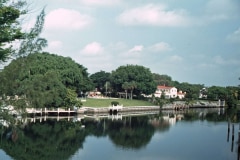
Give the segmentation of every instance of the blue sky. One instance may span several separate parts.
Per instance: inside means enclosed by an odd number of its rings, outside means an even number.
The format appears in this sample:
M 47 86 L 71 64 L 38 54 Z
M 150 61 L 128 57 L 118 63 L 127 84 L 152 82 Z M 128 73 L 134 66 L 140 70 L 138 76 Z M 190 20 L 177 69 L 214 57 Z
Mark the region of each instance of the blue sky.
M 78 63 L 87 68 L 90 74 L 97 72 L 101 70 L 109 72 L 122 65 L 131 64 L 143 65 L 148 68 L 154 73 L 170 75 L 174 80 L 196 84 L 203 84 L 206 86 L 218 85 L 216 86 L 237 86 L 240 82 L 238 79 L 240 75 L 240 0 L 197 0 L 193 1 L 187 0 L 99 0 L 42 0 L 40 1 L 31 1 L 31 7 L 34 11 L 32 15 L 39 13 L 41 9 L 45 6 L 46 13 L 44 30 L 41 36 L 48 40 L 48 47 L 44 50 L 59 55 L 70 57 Z M 34 24 L 32 16 L 24 27 Z

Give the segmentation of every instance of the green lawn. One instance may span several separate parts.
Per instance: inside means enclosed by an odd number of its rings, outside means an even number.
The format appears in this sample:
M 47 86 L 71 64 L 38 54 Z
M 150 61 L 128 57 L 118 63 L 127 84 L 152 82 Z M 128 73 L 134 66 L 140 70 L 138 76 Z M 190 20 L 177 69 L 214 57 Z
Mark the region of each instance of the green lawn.
M 83 104 L 83 106 L 88 107 L 106 107 L 110 106 L 112 101 L 116 101 L 119 102 L 120 105 L 127 106 L 153 106 L 155 105 L 149 102 L 140 100 L 118 99 L 98 99 L 88 98 L 87 97 L 86 102 L 82 102 Z

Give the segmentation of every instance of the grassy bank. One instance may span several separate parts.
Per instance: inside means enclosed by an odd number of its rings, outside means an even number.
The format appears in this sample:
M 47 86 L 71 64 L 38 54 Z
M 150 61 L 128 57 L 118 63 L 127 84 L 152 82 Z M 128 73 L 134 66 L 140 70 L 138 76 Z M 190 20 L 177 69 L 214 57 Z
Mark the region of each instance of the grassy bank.
M 120 105 L 127 106 L 153 106 L 155 105 L 151 103 L 146 101 L 138 100 L 121 99 L 98 99 L 88 98 L 87 97 L 86 102 L 82 102 L 84 107 L 106 107 L 110 106 L 112 101 L 116 101 L 119 102 Z

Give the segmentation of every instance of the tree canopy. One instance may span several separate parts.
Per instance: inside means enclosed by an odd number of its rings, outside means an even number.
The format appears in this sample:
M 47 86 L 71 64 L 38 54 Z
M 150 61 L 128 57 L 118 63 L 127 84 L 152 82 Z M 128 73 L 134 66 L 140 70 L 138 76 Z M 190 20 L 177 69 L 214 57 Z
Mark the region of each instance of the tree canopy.
M 20 17 L 28 12 L 24 8 L 27 4 L 25 0 L 14 1 L 10 0 L 0 0 L 0 55 L 0 62 L 6 62 L 8 59 L 16 57 L 25 56 L 32 53 L 41 51 L 43 47 L 47 47 L 47 40 L 43 38 L 38 37 L 42 31 L 44 25 L 45 15 L 44 8 L 38 16 L 35 24 L 33 28 L 31 28 L 29 32 L 23 32 L 21 27 L 21 23 L 19 22 Z M 19 48 L 14 47 L 13 43 L 18 40 L 21 43 Z
M 105 90 L 106 81 L 107 82 L 111 81 L 110 80 L 111 73 L 103 71 L 98 71 L 100 72 L 97 72 L 91 75 L 90 75 L 89 79 L 90 78 L 94 84 L 94 87 L 98 89 L 99 91 L 104 92 Z
M 112 86 L 115 90 L 116 91 L 124 91 L 123 85 L 126 81 L 129 84 L 135 85 L 128 88 L 131 90 L 132 90 L 132 92 L 138 96 L 141 94 L 151 94 L 155 92 L 156 88 L 156 84 L 153 79 L 153 77 L 151 71 L 143 66 L 135 65 L 125 65 L 127 66 L 122 66 L 118 67 L 115 71 L 112 72 L 111 77 L 111 82 Z
M 10 43 L 16 40 L 22 39 L 24 36 L 24 34 L 22 33 L 20 24 L 18 20 L 21 15 L 25 14 L 25 11 L 22 9 L 23 7 L 26 3 L 25 2 L 20 0 L 16 2 L 15 1 L 5 0 L 0 0 L 0 47 L 0 62 L 4 62 L 8 60 L 13 52 L 13 49 Z
M 64 105 L 69 105 L 69 102 L 65 99 L 73 99 L 70 97 L 66 97 L 72 95 L 71 89 L 77 93 L 84 92 L 88 91 L 92 89 L 92 84 L 88 77 L 87 69 L 80 65 L 74 62 L 71 58 L 67 58 L 47 53 L 34 53 L 36 54 L 31 54 L 26 57 L 21 57 L 13 61 L 7 66 L 4 69 L 0 74 L 0 90 L 1 94 L 10 95 L 18 95 L 20 96 L 25 95 L 26 97 L 34 107 L 59 107 Z M 67 102 L 68 104 L 64 104 Z
M 155 73 L 153 73 L 153 78 L 157 85 L 161 85 L 172 86 L 173 85 L 172 82 L 172 78 L 170 76 L 166 75 L 162 75 Z

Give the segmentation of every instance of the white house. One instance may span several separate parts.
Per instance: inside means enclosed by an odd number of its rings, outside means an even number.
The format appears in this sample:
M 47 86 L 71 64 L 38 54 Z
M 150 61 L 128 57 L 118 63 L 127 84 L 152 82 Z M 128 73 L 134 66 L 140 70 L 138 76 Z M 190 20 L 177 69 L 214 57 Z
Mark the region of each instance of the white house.
M 175 98 L 179 97 L 180 99 L 184 98 L 186 93 L 182 93 L 182 91 L 178 92 L 177 93 L 177 88 L 169 86 L 159 86 L 161 85 L 157 86 L 157 89 L 154 94 L 155 97 L 159 97 L 160 98 L 163 93 L 166 99 Z
M 154 97 L 158 97 L 160 98 L 163 93 L 166 99 L 172 98 L 176 98 L 177 96 L 177 88 L 168 86 L 159 86 L 161 85 L 157 86 L 157 89 L 154 95 L 156 96 Z

